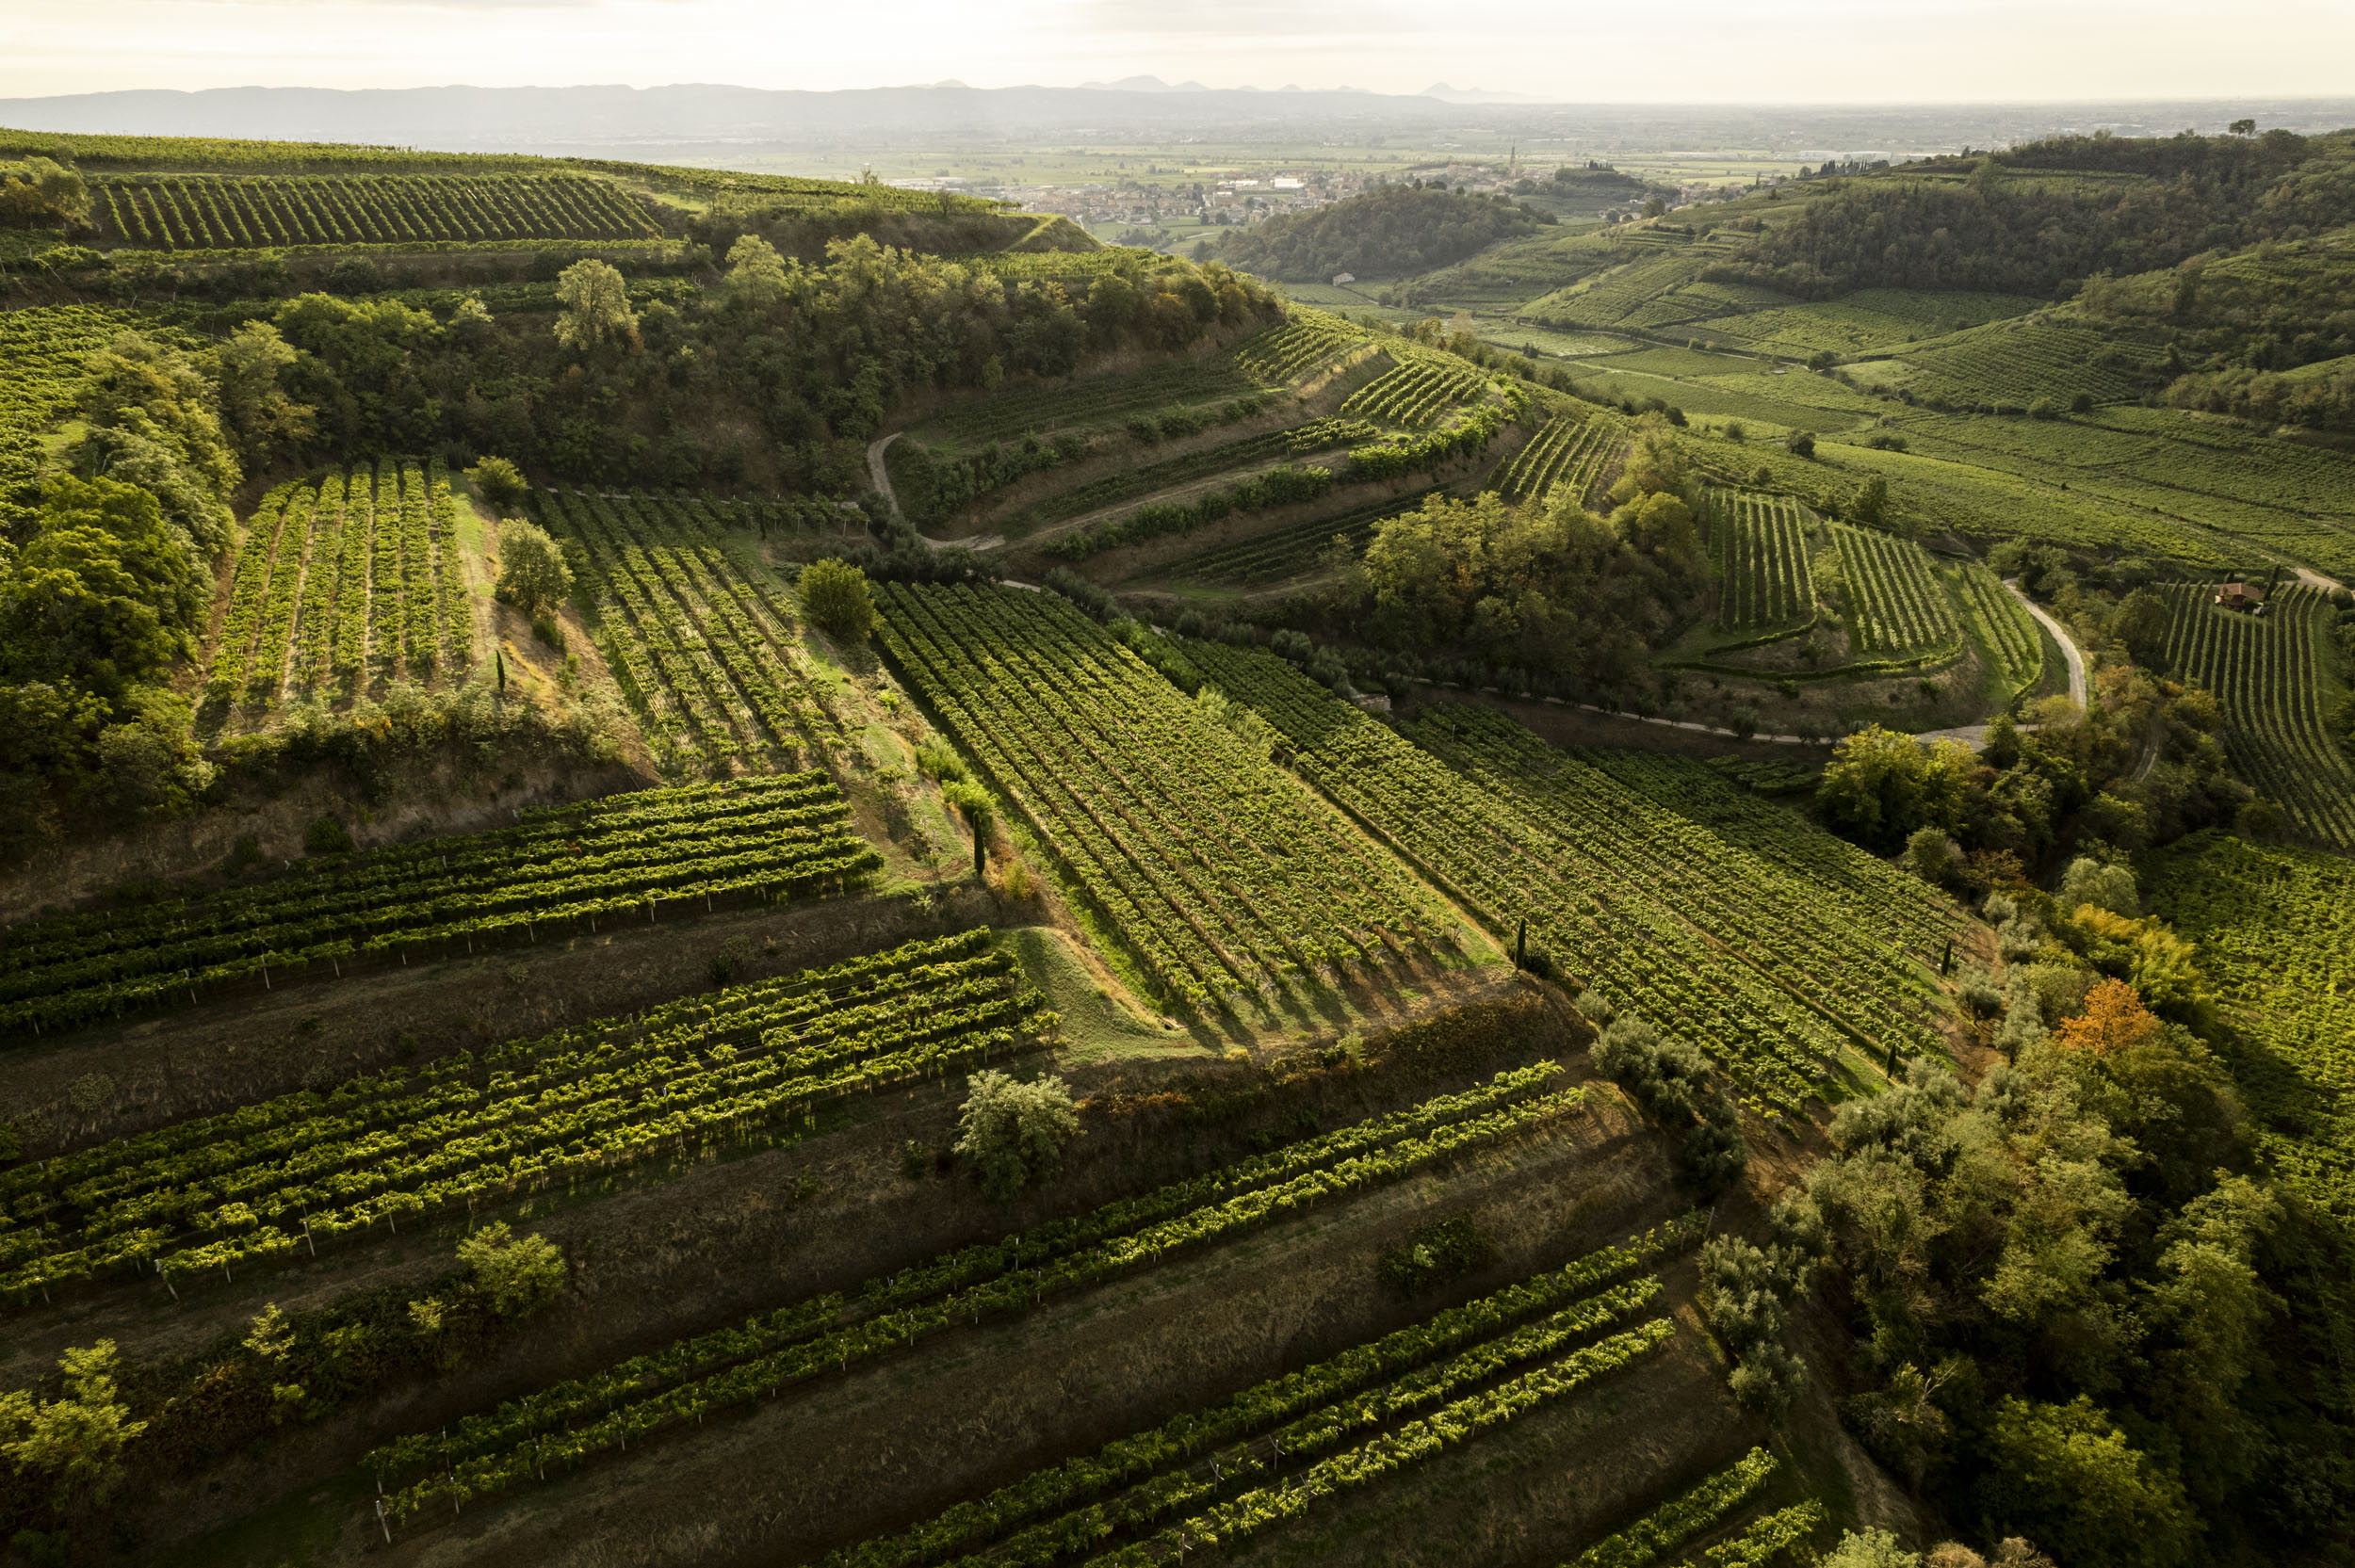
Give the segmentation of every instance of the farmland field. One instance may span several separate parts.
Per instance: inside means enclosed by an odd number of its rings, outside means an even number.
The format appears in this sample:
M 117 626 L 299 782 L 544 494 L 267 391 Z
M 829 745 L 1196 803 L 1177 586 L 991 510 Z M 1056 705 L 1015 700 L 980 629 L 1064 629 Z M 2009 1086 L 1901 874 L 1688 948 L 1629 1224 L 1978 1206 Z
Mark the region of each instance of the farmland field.
M 2333 847 L 2355 849 L 2355 768 L 2333 740 L 2326 717 L 2341 689 L 2329 670 L 2327 606 L 2314 590 L 2295 585 L 2277 591 L 2263 620 L 2214 606 L 2212 585 L 2181 583 L 2166 590 L 2171 612 L 2168 641 L 2169 660 L 2182 679 L 2214 692 L 2229 727 L 2230 745 L 2252 784 L 2278 802 L 2300 836 Z
M 1598 412 L 1580 417 L 1558 415 L 1547 422 L 1514 459 L 1491 478 L 1490 487 L 1510 500 L 1545 502 L 1557 486 L 1565 486 L 1584 505 L 1623 438 L 1622 427 L 1608 415 Z
M 1276 658 L 1201 642 L 1186 652 L 1228 694 L 1254 704 L 1291 740 L 1305 775 L 1502 932 L 1525 916 L 1563 963 L 1603 997 L 1708 1050 L 1765 1103 L 1795 1110 L 1827 1075 L 1844 1030 L 1876 1052 L 1923 1039 L 1914 959 L 1953 928 L 1939 900 L 1887 875 L 1887 868 L 1763 808 L 1754 812 L 1705 768 L 1646 758 L 1636 785 L 1592 763 L 1556 753 L 1524 730 L 1480 708 L 1443 709 L 1396 731 L 1347 706 Z M 1660 803 L 1655 790 L 1724 813 L 1723 832 Z M 1708 958 L 1721 943 L 1746 956 L 1740 963 Z M 1800 891 L 1828 875 L 1838 892 Z
M 237 1269 L 387 1228 L 563 1185 L 661 1157 L 683 1140 L 706 1149 L 769 1140 L 779 1126 L 840 1098 L 983 1063 L 1033 1045 L 1052 1020 L 1013 977 L 1013 961 L 979 930 L 658 1008 L 641 1017 L 601 1021 L 537 1040 L 504 1043 L 484 1055 L 495 1074 L 487 1086 L 474 1082 L 471 1059 L 375 1075 L 90 1148 L 9 1172 L 4 1188 L 12 1218 L 0 1222 L 0 1297 L 17 1304 L 76 1283 L 122 1283 L 149 1271 L 168 1281 Z
M 1866 529 L 1837 524 L 1831 531 L 1840 552 L 1850 598 L 1849 619 L 1856 651 L 1866 655 L 1906 655 L 1952 646 L 1959 636 L 1953 608 L 1920 545 Z
M 1808 622 L 1815 613 L 1816 596 L 1807 533 L 1817 521 L 1791 497 L 1719 489 L 1711 493 L 1713 543 L 1718 553 L 1724 583 L 1718 624 L 1730 631 L 1762 633 Z
M 640 913 L 657 919 L 662 899 L 769 899 L 857 884 L 877 863 L 877 854 L 847 831 L 848 807 L 831 780 L 814 773 L 633 795 L 539 812 L 515 828 L 328 860 L 260 885 L 11 926 L 0 949 L 0 1028 L 50 1030 L 190 998 L 200 991 L 294 975 L 341 974 L 341 962 L 535 941 L 542 925 L 562 932 Z
M 798 640 L 797 619 L 784 590 L 728 553 L 723 513 L 704 502 L 654 496 L 611 498 L 587 493 L 547 492 L 536 501 L 536 515 L 556 533 L 580 542 L 596 581 L 600 644 L 625 693 L 644 719 L 647 736 L 667 767 L 688 767 L 725 759 L 771 767 L 803 767 L 840 744 L 841 729 Z
M 914 1568 L 2101 1568 L 2342 1561 L 2355 1543 L 2355 137 L 2308 100 L 2217 98 L 2151 137 L 2058 105 L 1552 105 L 1119 82 L 1046 146 L 953 81 L 843 100 L 808 152 L 788 122 L 817 107 L 703 87 L 604 96 L 616 137 L 661 114 L 665 165 L 608 158 L 0 130 L 0 1556 L 28 1564 Z M 563 102 L 469 88 L 427 144 L 524 135 Z M 402 47 L 463 63 L 534 19 L 422 7 Z M 226 113 L 231 101 L 155 91 L 138 116 Z M 1188 121 L 1234 111 L 1292 127 L 1230 138 Z M 389 127 L 429 98 L 353 99 Z
M 459 538 L 461 507 L 440 464 L 386 461 L 310 486 L 299 483 L 275 490 L 248 522 L 231 572 L 232 592 L 212 647 L 203 688 L 208 702 L 266 709 L 288 695 L 350 696 L 371 677 L 461 678 L 475 660 L 476 636 L 472 591 Z
M 1280 581 L 1315 569 L 1337 536 L 1345 540 L 1353 552 L 1359 554 L 1382 520 L 1418 510 L 1430 491 L 1400 498 L 1371 503 L 1332 516 L 1296 524 L 1182 558 L 1162 570 L 1173 580 L 1215 584 L 1258 585 Z
M 885 644 L 894 662 L 1064 868 L 1160 990 L 1188 1007 L 1225 1006 L 1249 995 L 1273 1002 L 1281 984 L 1298 977 L 1334 982 L 1354 969 L 1382 969 L 1447 940 L 1437 902 L 1346 824 L 1097 625 L 1056 597 L 1005 590 L 899 587 L 887 594 Z
M 92 210 L 103 239 L 114 245 L 160 250 L 217 250 L 452 241 L 611 240 L 658 238 L 663 231 L 618 187 L 605 181 L 558 177 L 359 174 L 335 176 L 115 176 L 98 182 Z

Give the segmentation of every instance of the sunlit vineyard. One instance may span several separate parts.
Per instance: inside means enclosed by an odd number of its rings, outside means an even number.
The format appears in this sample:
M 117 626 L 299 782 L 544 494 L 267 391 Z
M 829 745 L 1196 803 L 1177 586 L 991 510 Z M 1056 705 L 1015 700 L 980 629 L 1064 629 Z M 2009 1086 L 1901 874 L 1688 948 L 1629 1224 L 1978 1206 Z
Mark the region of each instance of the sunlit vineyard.
M 422 681 L 436 674 L 462 676 L 475 659 L 475 619 L 460 531 L 461 507 L 440 464 L 383 460 L 375 468 L 275 489 L 246 523 L 231 573 L 231 595 L 211 648 L 203 688 L 208 703 L 267 709 L 289 692 L 348 698 L 372 675 Z
M 1848 617 L 1857 653 L 1867 655 L 1907 655 L 1955 646 L 1960 637 L 1952 604 L 1934 574 L 1927 557 L 1918 544 L 1866 529 L 1835 524 L 1831 530 L 1839 548 L 1849 598 Z
M 730 761 L 765 768 L 807 766 L 839 745 L 842 736 L 828 684 L 817 676 L 798 640 L 796 614 L 783 587 L 729 553 L 730 522 L 765 526 L 772 508 L 722 509 L 703 500 L 548 490 L 534 493 L 533 513 L 556 534 L 580 542 L 593 576 L 599 646 L 661 763 L 675 769 Z
M 613 240 L 658 238 L 662 229 L 613 184 L 577 177 L 494 175 L 196 176 L 104 178 L 92 186 L 92 213 L 103 240 L 111 244 L 165 250 L 226 250 L 325 245 L 558 239 Z
M 541 1038 L 349 1079 L 324 1093 L 301 1092 L 16 1168 L 0 1180 L 0 1299 L 19 1304 L 75 1284 L 124 1283 L 140 1273 L 176 1282 L 293 1255 L 435 1218 L 668 1157 L 683 1145 L 711 1150 L 773 1140 L 780 1128 L 844 1097 L 978 1066 L 1036 1044 L 1053 1021 L 983 930 L 673 1003 L 634 1018 L 599 1020 Z
M 1545 501 L 1557 487 L 1566 487 L 1582 505 L 1587 501 L 1596 482 L 1625 441 L 1625 428 L 1615 416 L 1597 411 L 1579 416 L 1562 414 L 1549 420 L 1510 461 L 1492 477 L 1487 486 L 1512 501 Z
M 1816 597 L 1808 531 L 1818 521 L 1792 496 L 1723 489 L 1710 492 L 1712 542 L 1718 556 L 1721 576 L 1718 625 L 1730 632 L 1762 633 L 1807 623 L 1816 615 Z
M 1293 978 L 1335 980 L 1351 969 L 1382 968 L 1441 941 L 1439 911 L 1401 871 L 1234 731 L 1193 703 L 1102 627 L 1056 596 L 1012 590 L 893 586 L 886 592 L 885 642 L 893 662 L 991 784 L 1035 832 L 1108 930 L 1167 996 L 1196 1009 L 1275 995 L 1275 987 Z
M 1243 371 L 1267 386 L 1281 386 L 1324 371 L 1371 348 L 1374 342 L 1366 331 L 1327 313 L 1296 305 L 1288 310 L 1286 322 L 1250 338 L 1234 349 L 1234 359 Z
M 1437 422 L 1452 407 L 1477 399 L 1486 385 L 1485 377 L 1465 363 L 1429 352 L 1390 347 L 1389 350 L 1400 363 L 1360 389 L 1342 404 L 1340 413 L 1395 427 L 1426 428 Z
M 2178 584 L 2164 590 L 2169 603 L 2168 659 L 2179 678 L 2213 692 L 2226 720 L 2228 746 L 2251 784 L 2282 809 L 2298 835 L 2326 845 L 2355 849 L 2355 768 L 2334 741 L 2328 716 L 2338 684 L 2331 675 L 2327 601 L 2315 590 L 2298 584 L 2277 590 L 2263 618 L 2216 606 L 2212 584 Z
M 1985 565 L 1973 560 L 1960 568 L 1958 577 L 1974 622 L 1981 632 L 2000 680 L 2014 695 L 2031 690 L 2041 679 L 2044 669 L 2043 641 L 2037 623 L 2013 593 Z
M 1187 643 L 1186 653 L 1226 694 L 1253 704 L 1287 736 L 1304 775 L 1504 935 L 1523 919 L 1569 971 L 1613 1004 L 1698 1043 L 1764 1102 L 1794 1110 L 1815 1090 L 1844 1033 L 1876 1052 L 1921 1049 L 1928 1041 L 1920 961 L 1957 928 L 1957 915 L 1940 899 L 1861 851 L 1815 832 L 1696 764 L 1630 753 L 1614 768 L 1637 769 L 1643 785 L 1554 751 L 1503 717 L 1480 708 L 1438 708 L 1395 729 L 1354 709 L 1275 656 L 1213 643 Z
M 447 1432 L 421 1433 L 374 1450 L 365 1464 L 388 1490 L 385 1516 L 396 1524 L 561 1473 L 725 1409 L 783 1394 L 928 1338 L 1031 1312 L 1048 1301 L 1288 1218 L 1313 1204 L 1387 1186 L 1455 1154 L 1502 1142 L 1577 1107 L 1579 1091 L 1553 1090 L 1548 1070 L 1528 1068 L 1474 1090 L 1313 1138 L 1081 1215 L 926 1260 L 853 1293 L 815 1296 L 464 1419 Z M 1238 1492 L 1261 1466 L 1247 1462 L 1291 1435 L 1297 1453 L 1316 1414 L 1340 1398 L 1356 1418 L 1324 1440 L 1348 1445 L 1352 1429 L 1376 1430 L 1394 1410 L 1446 1398 L 1507 1368 L 1559 1357 L 1587 1377 L 1624 1364 L 1673 1332 L 1665 1317 L 1584 1351 L 1572 1347 L 1652 1305 L 1661 1289 L 1651 1270 L 1699 1237 L 1695 1216 L 1545 1273 L 1170 1424 L 1169 1433 L 1244 1449 L 1233 1478 Z M 833 1560 L 868 1568 L 932 1560 L 936 1550 L 975 1546 L 1018 1529 L 1019 1560 L 1046 1563 L 1090 1552 L 1111 1524 L 1149 1527 L 1206 1494 L 1149 1485 L 1149 1479 L 1193 1444 L 1153 1431 L 1113 1445 L 1105 1457 L 1047 1470 L 902 1536 L 879 1537 Z M 1435 1362 L 1441 1374 L 1405 1380 L 1421 1397 L 1384 1399 L 1385 1383 Z
M 1906 349 L 1901 358 L 1909 370 L 1903 383 L 1924 400 L 1970 408 L 1990 405 L 2018 411 L 2042 397 L 2065 403 L 2081 392 L 2103 403 L 2132 400 L 2158 380 L 2159 351 L 2124 344 L 2085 328 L 2027 316 L 1992 323 Z
M 857 883 L 880 859 L 848 830 L 849 806 L 827 776 L 812 773 L 637 794 L 532 813 L 516 828 L 305 862 L 281 878 L 213 893 L 182 893 L 122 908 L 19 923 L 0 934 L 0 1028 L 16 1039 L 230 988 L 343 975 L 345 964 L 450 954 L 595 929 L 598 920 L 658 919 L 661 902 L 766 901 Z

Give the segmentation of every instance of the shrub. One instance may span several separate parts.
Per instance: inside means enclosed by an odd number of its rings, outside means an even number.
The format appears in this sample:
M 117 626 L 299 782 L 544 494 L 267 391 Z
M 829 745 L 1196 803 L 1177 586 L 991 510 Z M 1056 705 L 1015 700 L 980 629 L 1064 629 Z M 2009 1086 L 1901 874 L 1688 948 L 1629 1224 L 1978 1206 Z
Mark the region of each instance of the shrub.
M 536 619 L 551 607 L 560 604 L 573 589 L 574 574 L 555 542 L 542 528 L 522 520 L 502 520 L 498 528 L 501 571 L 495 587 L 496 597 Z
M 1051 1075 L 1025 1084 L 995 1070 L 985 1070 L 968 1079 L 968 1095 L 960 1114 L 960 1136 L 953 1150 L 974 1162 L 984 1193 L 1002 1202 L 1026 1186 L 1041 1184 L 1060 1172 L 1063 1148 L 1079 1130 L 1077 1113 L 1064 1080 Z
M 515 464 L 507 459 L 493 456 L 483 458 L 474 466 L 463 471 L 466 477 L 495 511 L 507 512 L 520 507 L 528 490 L 528 483 Z
M 831 636 L 847 642 L 863 642 L 871 634 L 877 616 L 865 572 L 840 559 L 829 558 L 813 562 L 803 570 L 797 582 L 804 606 L 811 621 Z
M 316 855 L 349 852 L 354 849 L 354 841 L 349 831 L 334 814 L 324 814 L 314 819 L 306 828 L 303 836 L 303 846 L 306 853 Z
M 474 1232 L 459 1244 L 456 1255 L 471 1271 L 470 1284 L 502 1317 L 525 1317 L 553 1301 L 564 1285 L 567 1269 L 561 1252 L 555 1244 L 537 1235 L 514 1237 L 506 1222 L 495 1222 Z
M 1403 1245 L 1383 1254 L 1376 1270 L 1384 1285 L 1401 1296 L 1413 1297 L 1486 1266 L 1496 1258 L 1495 1246 L 1468 1215 L 1460 1215 L 1413 1231 Z
M 1805 430 L 1795 430 L 1786 439 L 1786 447 L 1793 455 L 1804 459 L 1812 459 L 1815 453 L 1815 440 L 1812 433 Z

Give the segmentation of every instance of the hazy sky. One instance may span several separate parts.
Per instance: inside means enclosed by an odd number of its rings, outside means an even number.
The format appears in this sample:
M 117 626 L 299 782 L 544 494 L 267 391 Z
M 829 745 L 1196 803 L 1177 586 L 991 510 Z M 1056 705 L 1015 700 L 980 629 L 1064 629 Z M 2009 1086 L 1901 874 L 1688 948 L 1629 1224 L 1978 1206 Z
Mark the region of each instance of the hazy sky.
M 2342 95 L 2355 89 L 2355 0 L 1481 0 L 1478 4 L 1355 0 L 0 0 L 0 97 L 133 88 L 727 83 L 768 88 L 837 89 L 960 79 L 973 86 L 1064 85 L 1142 73 L 1220 87 L 1341 86 L 1414 93 L 1438 80 L 1564 101 L 1863 102 Z

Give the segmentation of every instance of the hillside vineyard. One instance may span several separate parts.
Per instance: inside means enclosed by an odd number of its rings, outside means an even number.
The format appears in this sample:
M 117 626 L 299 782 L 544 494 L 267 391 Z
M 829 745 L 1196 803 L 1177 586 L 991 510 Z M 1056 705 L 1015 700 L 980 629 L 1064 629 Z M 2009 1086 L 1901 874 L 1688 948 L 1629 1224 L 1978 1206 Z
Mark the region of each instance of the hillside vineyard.
M 837 183 L 730 142 L 713 167 L 288 142 L 0 131 L 0 1540 L 25 1563 L 1262 1564 L 1529 1568 L 2148 1568 L 2340 1562 L 2355 1545 L 2355 1205 L 2347 1194 L 2355 769 L 2355 132 L 2062 136 L 1889 164 L 1692 148 L 1560 159 L 1463 105 L 1465 130 L 1124 147 L 954 140 Z

